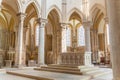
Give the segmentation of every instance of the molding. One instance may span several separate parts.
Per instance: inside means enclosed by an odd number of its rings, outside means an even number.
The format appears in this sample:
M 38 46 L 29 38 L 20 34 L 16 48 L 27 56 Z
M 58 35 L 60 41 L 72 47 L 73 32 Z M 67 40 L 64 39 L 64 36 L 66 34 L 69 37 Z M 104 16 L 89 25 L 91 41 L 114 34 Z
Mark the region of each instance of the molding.
M 92 21 L 83 21 L 83 23 L 82 23 L 84 27 L 89 26 L 90 28 L 93 24 L 93 22 Z
M 106 16 L 104 19 L 106 24 L 110 23 L 109 22 L 109 18 Z
M 16 14 L 18 15 L 16 16 L 26 16 L 28 14 L 20 12 Z
M 37 22 L 41 24 L 44 23 L 48 23 L 48 19 L 41 18 L 39 18 L 35 20 L 37 21 Z
M 67 5 L 67 3 L 63 2 L 62 5 Z

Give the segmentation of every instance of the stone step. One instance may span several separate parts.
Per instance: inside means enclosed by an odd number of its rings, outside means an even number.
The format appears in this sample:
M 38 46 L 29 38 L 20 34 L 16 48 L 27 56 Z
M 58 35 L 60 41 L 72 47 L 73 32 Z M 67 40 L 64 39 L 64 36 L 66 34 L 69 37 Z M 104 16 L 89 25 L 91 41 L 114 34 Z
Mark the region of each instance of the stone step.
M 91 68 L 94 68 L 94 66 L 78 66 L 79 69 Z
M 40 68 L 44 68 L 53 69 L 66 70 L 76 71 L 80 71 L 80 69 L 76 68 L 65 67 L 61 67 L 51 66 L 43 66 Z
M 61 73 L 54 72 L 44 71 L 40 71 L 29 69 L 31 70 L 27 69 L 23 70 L 25 69 L 21 70 L 11 71 L 6 72 L 11 75 L 14 75 L 24 77 L 32 78 L 36 80 L 89 80 L 92 78 L 90 76 L 84 75 L 86 76 L 82 75 L 77 75 L 67 74 L 63 73 L 65 74 Z
M 50 64 L 47 66 L 58 67 L 65 67 L 74 68 L 78 68 L 80 66 L 76 65 L 69 65 L 65 64 L 67 65 L 63 64 L 65 65 L 59 64 L 61 65 L 54 64 Z
M 56 69 L 43 68 L 34 68 L 34 70 L 47 71 L 52 72 L 65 73 L 72 74 L 81 75 L 83 74 L 79 71 L 64 70 Z
M 79 70 L 82 72 L 86 72 L 84 71 L 88 72 L 86 71 L 92 71 L 100 68 L 92 67 L 86 67 L 88 68 L 83 68 Z
M 94 69 L 94 70 L 82 71 L 83 74 L 89 74 L 94 73 L 102 70 L 98 69 Z
M 6 72 L 6 70 L 4 69 L 0 69 L 0 72 Z
M 7 75 L 8 74 L 19 76 L 29 78 L 37 80 L 55 80 L 53 79 L 52 79 L 41 77 L 28 74 L 20 73 L 19 73 L 12 71 L 7 71 Z

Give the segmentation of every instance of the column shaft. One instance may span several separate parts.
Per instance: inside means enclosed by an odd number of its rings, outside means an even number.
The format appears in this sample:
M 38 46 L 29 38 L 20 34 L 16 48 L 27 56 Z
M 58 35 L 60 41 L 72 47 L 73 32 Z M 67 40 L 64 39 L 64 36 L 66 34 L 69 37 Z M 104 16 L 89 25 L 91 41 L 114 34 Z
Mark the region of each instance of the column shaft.
M 23 50 L 24 50 L 23 47 L 23 29 L 24 21 L 26 14 L 22 13 L 19 13 L 18 15 L 19 21 L 18 34 L 18 39 L 16 53 L 16 65 L 17 67 L 21 67 L 25 65 L 25 58 L 24 54 L 25 54 Z
M 61 24 L 62 28 L 62 52 L 67 52 L 67 48 L 66 41 L 66 25 L 63 23 Z
M 112 63 L 113 72 L 114 80 L 120 80 L 120 0 L 107 0 L 108 14 L 109 18 L 109 22 L 110 28 L 109 26 L 110 36 L 110 49 L 111 53 Z
M 83 22 L 83 24 L 85 31 L 85 63 L 83 64 L 87 65 L 91 65 L 91 45 L 90 36 L 90 32 L 91 22 L 89 21 L 85 21 L 87 22 Z
M 39 67 L 40 65 L 44 65 L 45 63 L 45 24 L 47 21 L 48 20 L 39 18 L 38 20 L 39 24 L 39 42 L 38 55 L 38 63 Z

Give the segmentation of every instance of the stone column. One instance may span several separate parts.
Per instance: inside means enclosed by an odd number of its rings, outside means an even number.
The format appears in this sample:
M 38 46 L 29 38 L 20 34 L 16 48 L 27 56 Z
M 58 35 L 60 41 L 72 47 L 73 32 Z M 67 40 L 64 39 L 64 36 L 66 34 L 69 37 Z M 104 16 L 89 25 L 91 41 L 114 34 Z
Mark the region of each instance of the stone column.
M 67 25 L 66 21 L 67 21 L 66 17 L 67 5 L 66 1 L 67 2 L 66 0 L 62 0 L 62 16 L 63 14 L 62 19 L 61 26 L 62 30 L 61 28 L 62 33 L 61 38 L 62 36 L 62 48 L 61 46 L 62 52 L 67 52 L 67 48 L 66 39 L 66 31 Z
M 113 74 L 113 78 L 115 78 L 112 80 L 120 80 L 120 0 L 107 0 L 108 13 L 109 21 L 109 27 L 110 25 L 109 29 L 110 33 L 109 31 L 110 35 L 110 50 L 112 61 Z
M 18 40 L 17 44 L 16 48 L 17 46 L 16 53 L 16 58 L 15 56 L 16 60 L 16 63 L 15 61 L 16 66 L 20 68 L 21 67 L 25 65 L 25 61 L 27 61 L 25 59 L 23 45 L 23 32 L 24 26 L 23 28 L 24 22 L 24 20 L 26 16 L 26 14 L 22 13 L 18 13 L 17 15 L 19 20 L 18 33 Z
M 56 40 L 57 38 L 56 42 L 58 43 L 56 43 L 57 47 L 56 59 L 56 63 L 59 64 L 60 64 L 60 60 L 61 48 L 61 44 L 62 46 L 61 42 L 62 38 L 61 40 L 61 29 L 60 24 L 57 28 L 56 38 L 57 36 Z
M 39 42 L 38 55 L 38 66 L 45 65 L 45 25 L 47 22 L 47 20 L 45 19 L 40 18 L 38 19 L 39 27 Z
M 88 66 L 91 65 L 91 47 L 90 34 L 90 28 L 92 24 L 90 21 L 85 21 L 87 22 L 83 22 L 83 24 L 85 31 L 85 58 L 84 59 L 85 63 L 84 64 Z
M 61 23 L 62 33 L 62 52 L 67 52 L 67 48 L 66 39 L 66 23 Z
M 95 58 L 94 47 L 94 30 L 92 28 L 90 33 L 91 35 L 91 46 L 92 58 L 92 62 L 94 63 L 95 62 Z

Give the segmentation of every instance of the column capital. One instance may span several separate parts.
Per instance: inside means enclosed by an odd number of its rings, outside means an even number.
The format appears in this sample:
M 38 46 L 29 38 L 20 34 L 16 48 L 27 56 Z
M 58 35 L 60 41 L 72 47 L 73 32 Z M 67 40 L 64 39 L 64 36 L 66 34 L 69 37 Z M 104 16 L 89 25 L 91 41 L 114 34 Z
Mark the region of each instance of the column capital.
M 17 14 L 18 18 L 19 16 L 23 17 L 27 17 L 25 16 L 28 14 L 20 12 L 18 13 Z
M 106 24 L 110 23 L 109 22 L 109 18 L 106 16 L 104 19 Z
M 61 28 L 66 29 L 66 26 L 70 25 L 68 24 L 70 23 L 60 23 Z
M 17 17 L 21 20 L 19 21 L 24 21 L 25 18 L 27 14 L 25 13 L 20 12 L 20 13 L 17 14 Z
M 92 21 L 85 21 L 84 23 L 83 21 L 83 26 L 86 30 L 90 30 L 90 28 L 91 28 L 93 24 Z
M 67 3 L 66 2 L 62 2 L 62 5 L 67 5 Z
M 91 21 L 83 21 L 82 25 L 83 23 L 83 26 L 89 26 L 89 27 L 93 25 L 93 22 Z
M 40 24 L 44 24 L 43 23 L 45 24 L 48 23 L 48 20 L 43 18 L 39 18 L 35 20 Z

